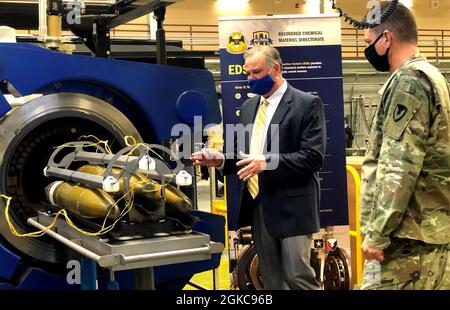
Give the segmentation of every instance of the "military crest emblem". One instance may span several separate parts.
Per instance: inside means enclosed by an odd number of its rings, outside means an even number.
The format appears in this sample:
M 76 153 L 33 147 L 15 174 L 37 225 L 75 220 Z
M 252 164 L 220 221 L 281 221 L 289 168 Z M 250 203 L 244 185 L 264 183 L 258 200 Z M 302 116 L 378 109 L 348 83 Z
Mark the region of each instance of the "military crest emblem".
M 400 104 L 398 104 L 395 108 L 393 117 L 396 122 L 400 120 L 405 116 L 408 109 L 404 105 Z
M 273 40 L 270 37 L 270 33 L 267 31 L 256 31 L 258 32 L 253 32 L 253 38 L 250 43 L 250 44 L 254 46 L 259 45 L 268 45 L 266 46 L 273 44 Z
M 324 247 L 324 240 L 322 239 L 314 239 L 314 248 L 317 249 L 323 249 Z
M 247 49 L 247 46 L 245 38 L 243 34 L 239 32 L 234 32 L 229 35 L 227 48 L 226 49 L 229 53 L 234 54 L 240 54 L 244 53 Z
M 337 247 L 337 240 L 335 239 L 328 239 L 327 242 L 327 249 L 330 251 L 334 251 Z

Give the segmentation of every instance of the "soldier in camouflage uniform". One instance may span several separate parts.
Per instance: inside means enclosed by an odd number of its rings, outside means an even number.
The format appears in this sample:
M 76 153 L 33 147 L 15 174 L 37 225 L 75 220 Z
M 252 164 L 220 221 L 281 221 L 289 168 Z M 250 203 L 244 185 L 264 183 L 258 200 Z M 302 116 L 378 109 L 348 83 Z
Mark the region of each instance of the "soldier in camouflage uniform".
M 440 72 L 417 52 L 417 27 L 413 16 L 407 8 L 400 4 L 393 13 L 382 25 L 364 31 L 368 46 L 365 53 L 368 60 L 378 71 L 390 71 L 392 75 L 381 90 L 382 96 L 371 130 L 368 147 L 362 169 L 361 210 L 360 218 L 362 234 L 365 238 L 362 247 L 365 261 L 362 289 L 450 289 L 450 139 L 449 118 L 450 100 L 447 82 Z M 382 2 L 382 10 L 388 5 Z

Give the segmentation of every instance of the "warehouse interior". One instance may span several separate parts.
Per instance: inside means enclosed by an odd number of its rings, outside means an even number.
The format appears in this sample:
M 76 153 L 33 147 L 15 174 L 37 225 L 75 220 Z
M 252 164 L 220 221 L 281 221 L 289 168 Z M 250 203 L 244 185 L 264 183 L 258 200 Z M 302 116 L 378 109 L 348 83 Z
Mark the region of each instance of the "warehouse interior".
M 226 178 L 213 169 L 194 168 L 188 159 L 174 159 L 180 144 L 192 151 L 198 151 L 194 141 L 196 112 L 204 118 L 200 133 L 207 132 L 209 146 L 223 147 L 223 109 L 219 23 L 220 18 L 233 17 L 338 14 L 329 0 L 66 0 L 0 0 L 0 35 L 10 35 L 12 28 L 15 44 L 0 44 L 0 77 L 4 100 L 0 100 L 0 192 L 0 289 L 69 289 L 256 290 L 265 289 L 258 269 L 258 259 L 248 229 L 228 229 Z M 362 280 L 361 236 L 358 217 L 361 165 L 367 146 L 368 136 L 380 98 L 379 90 L 389 77 L 389 72 L 376 72 L 364 56 L 364 30 L 354 28 L 340 17 L 343 102 L 342 126 L 345 130 L 345 142 L 348 222 L 344 225 L 323 227 L 313 236 L 312 255 L 317 278 L 325 290 L 357 290 Z M 450 2 L 442 0 L 410 0 L 401 2 L 409 6 L 416 17 L 419 35 L 418 48 L 450 82 Z M 65 180 L 104 188 L 117 186 L 119 178 L 121 186 L 114 200 L 125 200 L 114 218 L 109 211 L 99 210 L 106 221 L 88 221 L 82 216 L 74 219 L 74 226 L 65 224 L 64 218 L 52 205 Z M 348 15 L 360 20 L 367 11 L 366 0 L 337 0 L 337 5 Z M 142 197 L 128 192 L 144 179 L 152 184 L 151 202 L 148 210 Z M 79 24 L 71 25 L 61 17 L 61 7 L 78 9 L 85 16 Z M 174 139 L 172 126 L 181 123 L 194 131 L 184 139 Z M 337 243 L 340 253 L 331 255 L 325 244 L 329 240 Z M 118 231 L 110 224 L 123 216 L 127 219 Z M 71 284 L 66 282 L 79 267 L 83 270 L 81 278 L 75 275 Z M 107 183 L 100 177 L 109 173 L 117 182 Z M 145 177 L 136 178 L 137 170 L 149 171 Z M 80 226 L 90 233 L 77 236 Z M 93 164 L 102 165 L 103 170 L 94 170 Z M 44 47 L 49 53 L 38 50 L 34 46 Z M 127 207 L 135 203 L 141 210 Z M 76 194 L 79 188 L 66 188 Z M 140 234 L 140 238 L 133 241 L 133 234 Z M 165 221 L 166 214 L 176 219 Z M 92 193 L 89 202 L 98 198 Z M 147 222 L 159 224 L 150 228 Z M 11 225 L 17 229 L 11 234 Z

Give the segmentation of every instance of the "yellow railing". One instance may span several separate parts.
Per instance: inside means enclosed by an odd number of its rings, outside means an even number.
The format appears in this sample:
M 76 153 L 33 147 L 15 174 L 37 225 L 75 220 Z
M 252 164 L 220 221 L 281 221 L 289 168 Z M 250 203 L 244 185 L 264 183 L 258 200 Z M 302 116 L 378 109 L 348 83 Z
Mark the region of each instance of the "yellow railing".
M 217 200 L 212 200 L 212 206 L 211 210 L 213 214 L 215 214 L 222 215 L 225 219 L 224 233 L 225 237 L 225 249 L 228 249 L 228 238 L 229 240 L 228 231 L 228 225 L 227 208 L 226 201 L 222 199 L 215 199 Z
M 352 177 L 354 184 L 354 194 L 352 198 L 349 194 L 349 204 L 351 203 L 350 199 L 354 199 L 353 203 L 355 207 L 354 214 L 348 214 L 351 216 L 355 216 L 354 221 L 355 225 L 354 230 L 350 229 L 349 233 L 351 237 L 355 238 L 355 243 L 356 245 L 354 253 L 355 255 L 355 260 L 352 256 L 352 264 L 355 263 L 356 265 L 356 279 L 355 283 L 359 286 L 362 282 L 363 262 L 361 247 L 362 241 L 360 225 L 359 219 L 360 209 L 359 200 L 360 202 L 360 194 L 361 182 L 359 174 L 353 166 L 347 165 L 346 168 L 348 174 Z

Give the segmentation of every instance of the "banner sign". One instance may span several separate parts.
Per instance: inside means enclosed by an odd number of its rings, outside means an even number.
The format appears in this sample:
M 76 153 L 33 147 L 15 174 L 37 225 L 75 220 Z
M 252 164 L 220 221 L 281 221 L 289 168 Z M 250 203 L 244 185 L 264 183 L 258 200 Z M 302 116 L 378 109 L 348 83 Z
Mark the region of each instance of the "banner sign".
M 307 16 L 303 15 L 232 17 L 219 18 L 219 34 L 222 104 L 224 125 L 237 123 L 240 106 L 248 97 L 249 88 L 244 66 L 243 53 L 254 45 L 272 45 L 279 50 L 283 63 L 283 76 L 292 87 L 319 96 L 324 104 L 327 129 L 327 146 L 324 164 L 320 172 L 321 192 L 321 226 L 348 225 L 345 148 L 341 46 L 341 25 L 338 15 Z M 229 230 L 236 230 L 238 211 L 237 176 L 227 176 L 227 201 Z

